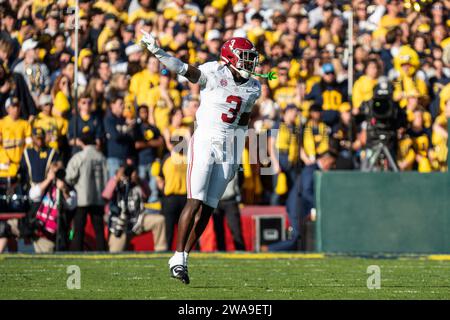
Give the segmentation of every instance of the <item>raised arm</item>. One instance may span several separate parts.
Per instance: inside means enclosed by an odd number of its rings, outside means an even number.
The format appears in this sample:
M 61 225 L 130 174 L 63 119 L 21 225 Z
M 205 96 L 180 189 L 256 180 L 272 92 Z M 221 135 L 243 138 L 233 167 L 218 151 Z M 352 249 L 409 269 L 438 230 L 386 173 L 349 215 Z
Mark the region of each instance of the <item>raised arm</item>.
M 195 83 L 200 82 L 201 86 L 206 83 L 206 77 L 202 76 L 201 71 L 196 67 L 183 62 L 177 58 L 170 55 L 160 48 L 156 40 L 152 35 L 148 33 L 143 30 L 140 30 L 144 35 L 140 42 L 152 53 L 158 58 L 160 62 L 164 65 L 171 71 L 181 75 L 187 78 L 190 82 Z

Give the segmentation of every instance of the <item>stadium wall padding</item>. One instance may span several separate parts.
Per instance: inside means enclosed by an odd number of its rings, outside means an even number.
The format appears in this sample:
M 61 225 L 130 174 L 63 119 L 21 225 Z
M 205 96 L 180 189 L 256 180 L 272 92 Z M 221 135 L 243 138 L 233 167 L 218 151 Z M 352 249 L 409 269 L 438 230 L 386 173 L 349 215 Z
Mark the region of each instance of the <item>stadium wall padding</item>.
M 450 174 L 446 173 L 391 172 L 379 173 L 371 173 L 334 171 L 336 172 L 315 172 L 315 196 L 317 213 L 316 232 L 316 250 L 322 252 L 359 253 L 450 253 Z

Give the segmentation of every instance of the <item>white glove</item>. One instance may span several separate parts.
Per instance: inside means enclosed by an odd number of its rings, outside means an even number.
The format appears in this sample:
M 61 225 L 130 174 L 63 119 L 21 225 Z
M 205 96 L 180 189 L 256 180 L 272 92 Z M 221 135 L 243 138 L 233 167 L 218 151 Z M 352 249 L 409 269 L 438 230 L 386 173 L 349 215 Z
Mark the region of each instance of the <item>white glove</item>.
M 145 46 L 148 50 L 154 54 L 159 50 L 159 47 L 157 43 L 155 38 L 152 35 L 141 29 L 142 34 L 144 35 L 141 40 L 141 44 L 145 45 Z

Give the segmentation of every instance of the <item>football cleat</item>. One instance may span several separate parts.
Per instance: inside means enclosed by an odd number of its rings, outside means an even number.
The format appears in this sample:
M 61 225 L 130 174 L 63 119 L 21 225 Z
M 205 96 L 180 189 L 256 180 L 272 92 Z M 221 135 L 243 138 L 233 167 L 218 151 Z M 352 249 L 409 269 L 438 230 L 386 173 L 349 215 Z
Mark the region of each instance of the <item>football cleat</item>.
M 189 284 L 190 281 L 189 278 L 187 269 L 188 268 L 182 265 L 176 265 L 170 268 L 171 276 L 173 278 L 181 280 L 184 284 Z

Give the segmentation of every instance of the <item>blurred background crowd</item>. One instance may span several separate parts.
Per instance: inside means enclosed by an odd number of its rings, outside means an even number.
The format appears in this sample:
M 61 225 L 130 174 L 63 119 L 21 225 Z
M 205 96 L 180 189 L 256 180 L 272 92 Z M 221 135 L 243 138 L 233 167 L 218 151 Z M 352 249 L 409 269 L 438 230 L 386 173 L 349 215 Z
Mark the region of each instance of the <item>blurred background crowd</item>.
M 447 120 L 450 115 L 450 1 L 378 0 L 371 1 L 285 0 L 235 0 L 189 1 L 121 0 L 79 1 L 79 57 L 75 60 L 75 0 L 0 0 L 0 178 L 8 181 L 8 188 L 20 185 L 23 195 L 34 186 L 41 184 L 40 200 L 58 173 L 64 182 L 55 188 L 61 191 L 68 207 L 77 207 L 74 217 L 79 241 L 80 233 L 88 212 L 94 217 L 102 214 L 103 205 L 118 206 L 117 217 L 120 222 L 120 201 L 111 201 L 121 189 L 120 181 L 130 181 L 146 190 L 137 196 L 148 210 L 160 210 L 147 204 L 162 204 L 166 223 L 154 220 L 145 227 L 167 234 L 159 241 L 161 249 L 173 238 L 172 230 L 186 194 L 185 167 L 177 165 L 175 144 L 192 135 L 196 111 L 199 105 L 199 86 L 164 69 L 157 59 L 139 45 L 141 29 L 156 35 L 163 49 L 186 62 L 196 65 L 218 60 L 222 43 L 232 37 L 247 37 L 260 52 L 259 73 L 276 72 L 277 80 L 262 81 L 262 94 L 254 109 L 250 126 L 268 140 L 270 158 L 277 174 L 273 176 L 260 176 L 260 167 L 268 164 L 249 164 L 248 148 L 244 151 L 242 172 L 225 195 L 237 203 L 254 204 L 283 204 L 289 202 L 290 190 L 303 189 L 303 213 L 307 215 L 313 206 L 310 187 L 313 171 L 333 169 L 361 170 L 373 147 L 368 129 L 376 120 L 369 106 L 381 77 L 388 83 L 394 111 L 390 136 L 385 143 L 399 171 L 447 171 Z M 84 174 L 95 176 L 93 181 L 79 176 L 83 161 L 94 165 Z M 389 167 L 386 156 L 373 170 L 383 170 Z M 88 193 L 102 193 L 108 184 L 109 193 L 94 200 Z M 118 231 L 115 246 L 123 247 L 124 235 Z M 105 240 L 98 236 L 98 249 L 106 249 Z M 77 192 L 78 204 L 71 204 L 72 190 Z M 96 226 L 100 231 L 102 219 L 97 219 Z M 352 40 L 347 36 L 352 27 Z

